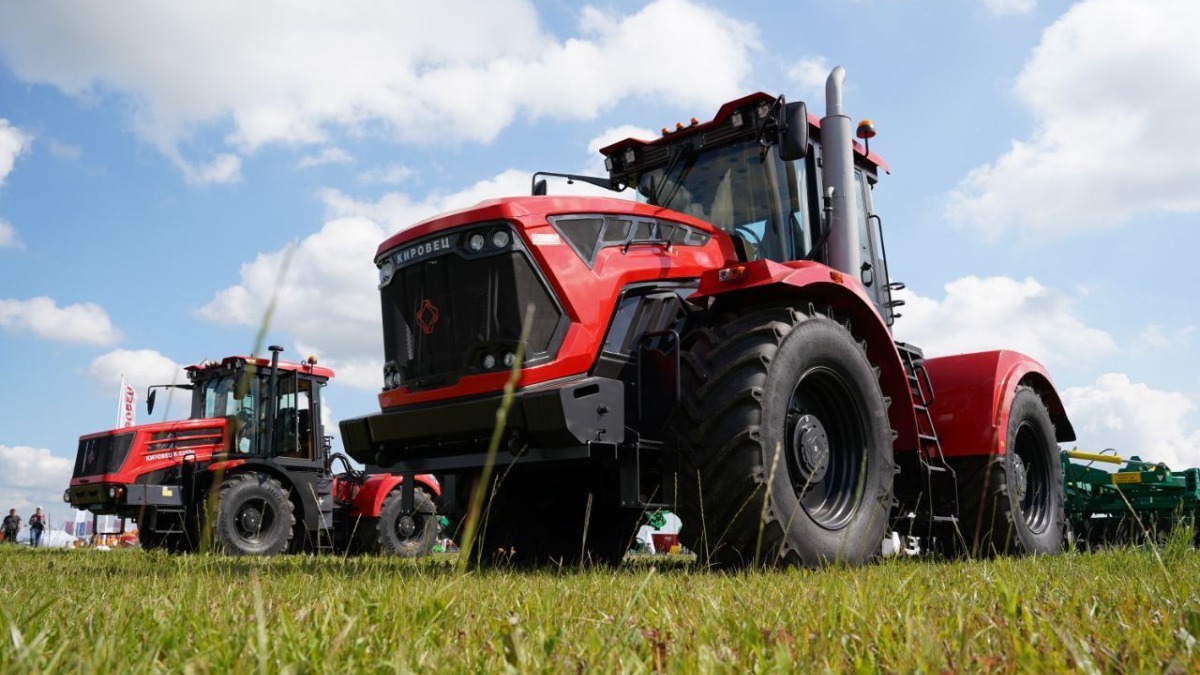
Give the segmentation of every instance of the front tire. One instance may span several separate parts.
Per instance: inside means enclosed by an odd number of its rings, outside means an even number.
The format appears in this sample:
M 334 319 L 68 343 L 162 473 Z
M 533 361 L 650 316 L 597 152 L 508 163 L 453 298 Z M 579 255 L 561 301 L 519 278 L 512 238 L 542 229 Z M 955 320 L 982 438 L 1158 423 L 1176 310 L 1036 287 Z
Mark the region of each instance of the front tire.
M 675 426 L 680 445 L 682 538 L 687 546 L 712 563 L 739 566 L 752 563 L 814 566 L 836 562 L 859 564 L 877 556 L 889 520 L 893 484 L 892 435 L 877 373 L 847 327 L 825 316 L 811 316 L 786 308 L 769 308 L 734 317 L 714 327 L 700 330 L 686 344 L 682 376 L 683 404 Z
M 213 530 L 216 550 L 231 555 L 273 555 L 285 552 L 293 537 L 295 522 L 294 508 L 285 489 L 276 478 L 254 473 L 245 473 L 226 477 L 220 486 Z
M 438 518 L 432 498 L 422 488 L 414 488 L 413 512 L 403 511 L 401 487 L 397 487 L 391 491 L 385 499 L 375 526 L 375 550 L 380 553 L 406 557 L 417 557 L 430 555 L 436 542 L 438 530 Z
M 1053 425 L 1046 407 L 1036 392 L 1027 387 L 1020 387 L 1013 398 L 1006 437 L 1006 454 L 991 457 L 963 492 L 963 525 L 973 552 L 978 555 L 1011 554 L 1053 554 L 1061 552 L 1064 545 L 1066 526 L 1061 470 Z

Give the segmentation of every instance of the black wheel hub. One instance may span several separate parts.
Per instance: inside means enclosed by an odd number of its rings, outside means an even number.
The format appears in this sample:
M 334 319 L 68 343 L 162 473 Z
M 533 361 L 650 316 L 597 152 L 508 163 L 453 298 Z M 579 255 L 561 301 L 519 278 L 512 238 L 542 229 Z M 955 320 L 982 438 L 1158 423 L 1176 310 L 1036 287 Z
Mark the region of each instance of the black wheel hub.
M 1014 490 L 1015 496 L 1018 502 L 1023 502 L 1028 490 L 1028 471 L 1024 461 L 1020 456 L 1014 452 L 1011 459 L 1012 469 L 1012 486 Z
M 396 525 L 397 532 L 401 540 L 411 539 L 417 531 L 417 524 L 412 516 L 406 515 L 399 518 Z
M 818 418 L 810 414 L 790 413 L 789 418 L 792 428 L 791 441 L 792 460 L 800 475 L 794 477 L 799 484 L 811 484 L 823 480 L 827 472 L 830 453 L 829 440 L 824 427 Z
M 256 536 L 260 531 L 263 521 L 263 514 L 261 509 L 256 505 L 250 504 L 246 504 L 239 510 L 238 515 L 237 522 L 239 534 L 248 537 Z

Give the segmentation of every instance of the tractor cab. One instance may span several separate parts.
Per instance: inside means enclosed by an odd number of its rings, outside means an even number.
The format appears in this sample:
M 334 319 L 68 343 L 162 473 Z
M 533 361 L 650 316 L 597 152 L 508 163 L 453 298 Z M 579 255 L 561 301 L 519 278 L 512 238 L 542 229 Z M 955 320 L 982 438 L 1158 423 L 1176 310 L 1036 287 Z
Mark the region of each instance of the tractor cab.
M 889 325 L 893 321 L 891 293 L 879 217 L 872 211 L 871 190 L 881 170 L 888 171 L 882 159 L 853 143 L 853 174 L 846 187 L 829 191 L 830 170 L 821 139 L 822 121 L 808 114 L 804 103 L 786 103 L 783 98 L 756 93 L 723 105 L 711 121 L 663 129 L 662 137 L 653 141 L 626 139 L 602 149 L 613 187 L 634 187 L 638 201 L 680 212 L 704 220 L 730 234 L 742 261 L 766 259 L 777 262 L 816 261 L 857 276 Z M 831 224 L 835 199 L 853 208 L 836 210 L 851 220 L 845 227 Z M 875 134 L 867 122 L 857 133 L 863 140 Z M 839 237 L 839 229 L 852 231 Z
M 311 463 L 318 467 L 323 465 L 329 449 L 320 421 L 320 390 L 330 379 L 332 371 L 315 365 L 315 358 L 298 363 L 279 362 L 278 357 L 279 348 L 271 347 L 273 355 L 271 360 L 248 357 L 228 357 L 219 362 L 207 362 L 187 368 L 192 394 L 191 419 L 226 419 L 231 432 L 226 454 L 232 457 L 254 457 L 271 458 L 293 465 Z M 152 411 L 155 392 L 152 388 L 147 404 Z

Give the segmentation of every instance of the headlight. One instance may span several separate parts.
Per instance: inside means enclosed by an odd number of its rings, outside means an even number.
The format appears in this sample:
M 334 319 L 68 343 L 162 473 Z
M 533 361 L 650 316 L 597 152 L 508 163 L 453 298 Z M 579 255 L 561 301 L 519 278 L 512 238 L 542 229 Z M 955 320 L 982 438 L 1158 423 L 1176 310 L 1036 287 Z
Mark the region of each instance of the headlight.
M 485 370 L 489 370 L 493 368 L 496 364 L 496 360 L 495 356 L 489 353 L 485 353 L 481 360 L 481 364 Z
M 393 275 L 395 270 L 393 261 L 390 256 L 382 261 L 379 267 L 379 286 L 382 287 L 389 283 Z
M 64 489 L 63 497 L 63 501 L 67 503 L 70 503 L 70 490 L 69 489 L 65 490 Z
M 515 354 L 511 352 L 506 352 L 504 356 L 503 362 L 505 367 L 510 368 L 514 365 L 515 361 Z
M 503 248 L 509 245 L 511 237 L 507 230 L 497 230 L 492 235 L 492 244 L 497 248 Z
M 484 234 L 476 233 L 470 236 L 468 240 L 468 248 L 472 251 L 477 252 L 483 249 L 485 242 Z

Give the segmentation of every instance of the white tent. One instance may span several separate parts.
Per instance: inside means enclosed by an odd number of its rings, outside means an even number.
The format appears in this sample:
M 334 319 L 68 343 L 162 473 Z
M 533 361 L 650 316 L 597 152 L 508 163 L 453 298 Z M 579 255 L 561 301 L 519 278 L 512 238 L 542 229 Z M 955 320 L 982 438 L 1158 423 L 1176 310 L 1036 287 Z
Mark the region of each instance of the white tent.
M 77 538 L 70 534 L 61 530 L 54 529 L 44 531 L 40 541 L 40 547 L 53 548 L 69 548 L 74 546 Z M 16 540 L 17 544 L 27 546 L 30 544 L 30 529 L 26 527 L 19 532 Z

